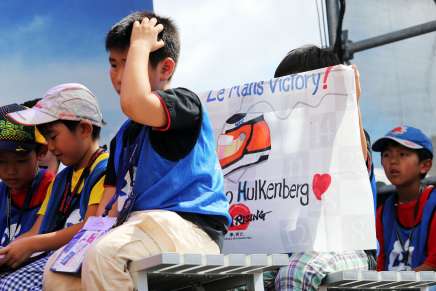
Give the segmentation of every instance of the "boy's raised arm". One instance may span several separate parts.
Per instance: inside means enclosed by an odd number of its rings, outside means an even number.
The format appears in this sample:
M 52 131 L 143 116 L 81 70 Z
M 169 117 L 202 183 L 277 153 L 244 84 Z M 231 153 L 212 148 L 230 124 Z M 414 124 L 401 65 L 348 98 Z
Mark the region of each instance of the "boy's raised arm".
M 160 70 L 159 66 L 153 68 L 149 64 L 149 54 L 154 51 L 160 48 L 164 45 L 163 40 L 157 40 L 159 33 L 164 29 L 161 24 L 156 25 L 157 21 L 155 18 L 150 19 L 144 18 L 140 24 L 137 20 L 133 26 L 130 46 L 127 57 L 120 93 L 120 101 L 122 110 L 128 117 L 137 122 L 146 125 L 154 127 L 164 127 L 167 122 L 166 112 L 159 98 L 152 93 L 148 70 Z M 159 82 L 162 80 L 151 80 L 154 82 Z

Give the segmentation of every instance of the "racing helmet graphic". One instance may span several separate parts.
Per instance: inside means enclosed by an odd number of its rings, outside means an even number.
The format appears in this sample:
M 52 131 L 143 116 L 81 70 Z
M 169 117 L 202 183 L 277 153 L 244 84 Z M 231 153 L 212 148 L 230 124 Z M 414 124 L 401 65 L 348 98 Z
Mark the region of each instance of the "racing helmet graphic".
M 227 119 L 221 134 L 218 136 L 218 145 L 217 149 L 219 160 L 225 176 L 240 169 L 260 163 L 267 160 L 271 149 L 271 139 L 269 126 L 265 120 L 263 114 L 258 114 L 236 113 Z

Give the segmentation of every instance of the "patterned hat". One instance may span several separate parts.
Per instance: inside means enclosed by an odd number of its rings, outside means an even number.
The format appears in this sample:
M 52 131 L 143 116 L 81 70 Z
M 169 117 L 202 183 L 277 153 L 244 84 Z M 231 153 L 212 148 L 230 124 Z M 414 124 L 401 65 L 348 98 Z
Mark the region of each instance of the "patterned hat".
M 46 144 L 45 140 L 39 132 L 38 133 L 35 126 L 27 126 L 10 122 L 6 117 L 7 114 L 18 111 L 28 109 L 22 105 L 14 104 L 4 106 L 0 107 L 0 150 L 17 152 L 28 151 L 33 149 L 39 144 Z
M 35 125 L 53 122 L 59 120 L 68 120 L 75 121 L 88 120 L 93 124 L 99 127 L 104 125 L 103 117 L 95 96 L 88 88 L 81 84 L 75 83 L 66 83 L 54 87 L 48 90 L 43 98 L 32 108 L 9 114 L 7 115 L 15 122 L 26 125 Z

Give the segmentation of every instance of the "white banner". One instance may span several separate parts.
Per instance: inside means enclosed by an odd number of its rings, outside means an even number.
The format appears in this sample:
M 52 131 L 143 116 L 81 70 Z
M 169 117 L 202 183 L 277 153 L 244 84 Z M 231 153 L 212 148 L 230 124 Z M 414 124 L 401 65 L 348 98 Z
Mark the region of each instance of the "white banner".
M 224 253 L 267 253 L 309 251 L 338 251 L 376 248 L 375 221 L 371 189 L 361 147 L 354 77 L 352 68 L 342 65 L 279 78 L 239 85 L 230 88 L 207 92 L 200 97 L 206 106 L 212 121 L 217 142 L 217 151 L 225 176 L 225 192 L 231 204 L 230 211 L 234 221 L 225 239 Z

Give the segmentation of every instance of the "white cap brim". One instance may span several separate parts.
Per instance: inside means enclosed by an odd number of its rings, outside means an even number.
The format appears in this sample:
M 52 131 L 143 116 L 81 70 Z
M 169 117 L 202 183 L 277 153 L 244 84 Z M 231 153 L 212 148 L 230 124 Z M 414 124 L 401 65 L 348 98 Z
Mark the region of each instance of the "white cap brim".
M 29 126 L 43 124 L 52 122 L 58 120 L 58 118 L 57 117 L 34 108 L 24 110 L 15 112 L 7 114 L 8 117 L 17 123 Z

